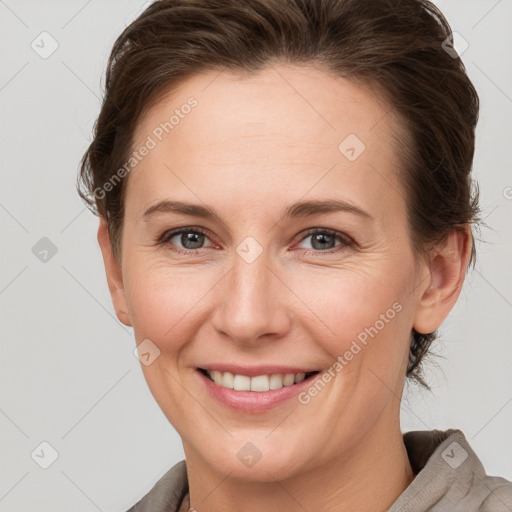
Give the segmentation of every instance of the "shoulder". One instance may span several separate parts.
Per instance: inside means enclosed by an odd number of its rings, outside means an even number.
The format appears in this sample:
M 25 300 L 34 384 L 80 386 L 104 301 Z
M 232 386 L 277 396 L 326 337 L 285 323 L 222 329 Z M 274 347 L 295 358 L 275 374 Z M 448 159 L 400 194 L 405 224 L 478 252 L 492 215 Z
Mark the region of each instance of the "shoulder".
M 175 465 L 164 474 L 154 485 L 151 490 L 126 512 L 173 512 L 178 511 L 183 498 L 188 491 L 188 483 L 185 459 Z
M 402 494 L 388 512 L 446 512 L 512 512 L 512 483 L 504 478 L 489 475 L 478 457 L 460 429 L 450 429 L 445 431 L 434 430 L 430 431 L 413 431 L 404 435 L 404 441 L 415 477 L 409 486 Z
M 489 492 L 483 500 L 480 507 L 479 512 L 512 512 L 512 482 L 500 477 L 487 476 L 482 481 L 482 485 L 485 491 Z
M 455 506 L 453 511 L 498 512 L 512 512 L 512 483 L 504 478 L 488 474 L 479 458 L 467 440 L 462 431 L 452 429 L 444 433 L 450 433 L 439 445 L 434 454 L 441 458 L 445 462 L 444 466 L 445 470 L 444 475 L 450 482 L 451 489 L 446 496 Z M 435 435 L 440 436 L 443 432 L 435 431 Z

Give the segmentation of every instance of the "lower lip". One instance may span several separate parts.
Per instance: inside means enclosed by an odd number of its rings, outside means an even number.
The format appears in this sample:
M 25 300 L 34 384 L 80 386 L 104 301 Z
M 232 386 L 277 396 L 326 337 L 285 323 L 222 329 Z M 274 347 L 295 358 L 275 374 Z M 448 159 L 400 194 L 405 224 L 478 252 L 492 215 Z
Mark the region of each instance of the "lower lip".
M 295 397 L 302 391 L 311 386 L 320 373 L 311 376 L 299 383 L 289 386 L 285 386 L 279 389 L 262 392 L 246 391 L 238 391 L 220 386 L 197 369 L 196 372 L 201 380 L 213 398 L 222 404 L 232 409 L 244 412 L 255 413 L 268 411 L 282 403 Z

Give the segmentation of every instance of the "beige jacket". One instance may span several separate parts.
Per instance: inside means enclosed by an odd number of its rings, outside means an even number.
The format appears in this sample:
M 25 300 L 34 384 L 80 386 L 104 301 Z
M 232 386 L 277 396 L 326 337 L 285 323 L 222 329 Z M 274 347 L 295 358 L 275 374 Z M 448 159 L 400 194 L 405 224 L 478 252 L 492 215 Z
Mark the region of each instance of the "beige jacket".
M 446 431 L 414 431 L 403 434 L 404 441 L 415 478 L 387 512 L 512 512 L 512 482 L 500 477 L 488 476 L 482 464 L 469 445 L 461 430 L 451 429 Z M 168 471 L 140 501 L 126 512 L 178 512 L 184 497 L 188 491 L 188 484 L 185 461 L 182 460 Z

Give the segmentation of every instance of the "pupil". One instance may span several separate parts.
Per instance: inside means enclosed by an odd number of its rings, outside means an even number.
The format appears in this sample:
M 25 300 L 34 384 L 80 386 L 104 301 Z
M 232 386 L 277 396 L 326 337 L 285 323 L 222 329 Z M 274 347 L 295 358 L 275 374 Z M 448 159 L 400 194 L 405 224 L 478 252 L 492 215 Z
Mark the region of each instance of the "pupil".
M 185 248 L 190 249 L 200 248 L 203 241 L 204 235 L 200 233 L 183 233 L 181 239 L 182 244 Z
M 333 239 L 332 235 L 328 234 L 318 234 L 312 238 L 312 245 L 315 249 L 319 249 L 332 248 L 328 243 L 333 241 Z M 320 245 L 316 246 L 315 245 L 315 244 L 320 243 Z M 324 243 L 327 241 L 327 245 Z M 328 247 L 326 246 L 328 245 L 330 246 Z

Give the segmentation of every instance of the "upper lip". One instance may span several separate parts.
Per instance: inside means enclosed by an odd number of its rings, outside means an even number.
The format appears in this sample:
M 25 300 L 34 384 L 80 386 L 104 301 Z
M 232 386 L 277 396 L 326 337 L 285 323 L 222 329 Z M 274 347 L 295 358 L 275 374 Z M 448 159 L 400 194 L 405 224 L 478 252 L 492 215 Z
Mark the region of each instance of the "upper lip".
M 287 374 L 308 373 L 316 371 L 319 371 L 318 368 L 310 368 L 298 366 L 270 365 L 259 365 L 255 366 L 243 365 L 237 365 L 221 363 L 217 364 L 207 364 L 198 366 L 199 369 L 203 369 L 209 371 L 229 372 L 235 375 L 237 374 L 252 377 L 263 375 L 280 374 Z

